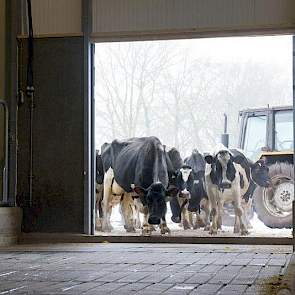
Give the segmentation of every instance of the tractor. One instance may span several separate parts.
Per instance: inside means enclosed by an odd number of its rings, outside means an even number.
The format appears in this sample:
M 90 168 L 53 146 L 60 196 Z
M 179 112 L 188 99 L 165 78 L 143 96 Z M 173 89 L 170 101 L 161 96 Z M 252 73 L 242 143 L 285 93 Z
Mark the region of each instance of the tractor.
M 239 112 L 239 132 L 238 147 L 243 150 L 246 156 L 253 161 L 264 158 L 269 169 L 269 174 L 271 178 L 272 185 L 268 188 L 257 186 L 253 194 L 253 208 L 260 220 L 267 226 L 271 228 L 292 228 L 292 202 L 294 199 L 294 170 L 293 151 L 294 147 L 293 142 L 293 110 L 292 106 L 285 106 L 283 107 L 273 107 L 254 109 L 247 109 Z

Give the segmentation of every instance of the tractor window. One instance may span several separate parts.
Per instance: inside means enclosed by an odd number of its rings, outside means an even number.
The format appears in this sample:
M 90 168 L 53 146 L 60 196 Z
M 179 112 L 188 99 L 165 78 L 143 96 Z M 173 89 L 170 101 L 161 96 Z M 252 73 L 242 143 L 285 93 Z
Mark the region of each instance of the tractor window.
M 293 148 L 293 111 L 289 110 L 287 111 L 280 111 L 275 113 L 275 150 L 279 151 L 283 151 L 292 150 Z
M 266 146 L 266 131 L 267 119 L 266 115 L 261 115 L 259 116 L 253 116 L 248 118 L 247 121 L 245 136 L 244 145 L 244 150 L 247 156 L 251 159 L 256 160 L 256 159 L 261 151 L 261 148 Z

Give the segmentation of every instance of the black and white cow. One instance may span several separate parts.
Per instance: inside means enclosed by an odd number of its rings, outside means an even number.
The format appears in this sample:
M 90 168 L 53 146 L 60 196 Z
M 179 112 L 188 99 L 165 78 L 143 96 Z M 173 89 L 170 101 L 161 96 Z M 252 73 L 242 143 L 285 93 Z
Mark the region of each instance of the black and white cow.
M 184 164 L 180 154 L 178 150 L 174 147 L 167 150 L 166 151 L 167 164 L 169 180 L 169 187 L 172 187 L 177 188 L 177 186 L 176 181 L 178 172 Z M 170 208 L 172 213 L 171 220 L 176 223 L 180 223 L 181 222 L 181 218 L 180 216 L 181 212 L 181 208 L 177 197 L 176 197 L 178 193 L 178 188 L 176 192 L 176 195 L 171 198 L 170 199 Z
M 245 213 L 246 223 L 248 228 L 251 228 L 250 219 L 249 219 L 252 214 L 252 200 L 253 194 L 257 186 L 268 187 L 272 185 L 271 180 L 269 174 L 269 169 L 264 159 L 261 159 L 255 162 L 254 162 L 247 158 L 241 150 L 235 149 L 230 149 L 230 151 L 235 158 L 235 161 L 242 166 L 246 173 L 246 184 L 242 178 L 241 182 L 241 186 L 242 185 L 248 186 L 247 190 L 242 197 L 242 205 L 244 209 Z
M 214 156 L 210 155 L 205 156 L 205 159 L 208 165 L 206 165 L 205 176 L 206 189 L 210 205 L 212 220 L 212 224 L 210 230 L 210 234 L 216 234 L 218 229 L 221 228 L 223 207 L 224 203 L 229 202 L 233 204 L 235 212 L 235 220 L 234 233 L 242 232 L 240 233 L 243 235 L 249 234 L 245 222 L 244 211 L 241 205 L 242 200 L 241 181 L 241 177 L 245 177 L 245 172 L 239 164 L 235 163 L 234 158 L 228 149 L 224 147 L 218 150 Z
M 176 181 L 176 185 L 179 190 L 179 195 L 178 200 L 181 213 L 181 217 L 184 229 L 192 228 L 191 226 L 195 229 L 199 227 L 204 225 L 204 221 L 200 217 L 199 212 L 200 214 L 201 203 L 205 213 L 205 219 L 208 223 L 209 215 L 209 211 L 207 199 L 207 196 L 204 185 L 204 181 L 205 161 L 203 156 L 197 150 L 193 150 L 192 154 L 184 160 L 184 164 L 178 171 Z M 196 215 L 196 220 L 194 220 L 194 216 L 193 211 Z M 174 212 L 174 214 L 179 214 L 180 213 Z
M 210 231 L 211 234 L 216 234 L 218 228 L 221 228 L 223 207 L 224 203 L 232 202 L 235 212 L 235 218 L 234 233 L 248 234 L 246 217 L 245 212 L 245 205 L 243 205 L 243 197 L 247 198 L 247 194 L 251 194 L 251 183 L 255 182 L 260 185 L 266 186 L 270 185 L 270 180 L 267 172 L 266 166 L 260 162 L 252 163 L 245 161 L 245 156 L 236 150 L 237 151 L 231 151 L 222 145 L 217 152 L 213 155 L 204 156 L 207 163 L 206 167 L 205 176 L 206 189 L 211 209 L 212 219 L 212 225 Z
M 102 230 L 108 232 L 112 230 L 113 228 L 110 221 L 112 210 L 116 205 L 120 205 L 120 212 L 123 220 L 124 226 L 127 232 L 135 232 L 136 228 L 140 228 L 140 223 L 139 212 L 134 202 L 134 193 L 129 193 L 123 190 L 114 180 L 113 163 L 117 156 L 119 149 L 115 149 L 114 146 L 117 141 L 113 141 L 115 142 L 113 145 L 109 143 L 104 143 L 101 148 L 102 154 L 102 159 L 104 174 L 103 190 L 102 213 L 103 217 L 102 222 Z M 122 148 L 124 144 L 122 141 Z
M 130 227 L 134 226 L 134 222 L 130 214 L 125 213 L 130 209 L 130 203 L 136 196 L 139 197 L 144 215 L 143 230 L 143 234 L 149 234 L 151 230 L 149 225 L 160 225 L 162 234 L 171 232 L 167 226 L 165 217 L 167 209 L 166 204 L 166 196 L 172 193 L 168 190 L 169 179 L 168 175 L 167 162 L 164 148 L 159 139 L 155 137 L 143 137 L 139 138 L 133 138 L 123 141 L 114 140 L 110 145 L 107 150 L 102 151 L 102 157 L 104 161 L 104 152 L 110 155 L 109 167 L 105 174 L 104 185 L 103 210 L 104 219 L 103 220 L 103 231 L 111 231 L 110 218 L 110 210 L 113 196 L 120 196 L 120 200 L 124 203 L 124 199 L 128 198 L 127 206 L 123 206 L 123 214 L 125 217 L 125 226 Z

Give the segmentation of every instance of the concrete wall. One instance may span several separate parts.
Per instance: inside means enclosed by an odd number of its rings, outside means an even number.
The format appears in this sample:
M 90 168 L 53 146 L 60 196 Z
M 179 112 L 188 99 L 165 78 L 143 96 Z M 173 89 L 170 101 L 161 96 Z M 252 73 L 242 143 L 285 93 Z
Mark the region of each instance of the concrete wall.
M 34 62 L 35 98 L 33 137 L 33 173 L 34 177 L 33 186 L 33 206 L 29 209 L 27 202 L 29 195 L 28 177 L 29 171 L 29 103 L 28 99 L 19 109 L 18 126 L 18 140 L 19 144 L 18 153 L 18 203 L 24 207 L 24 231 L 53 232 L 78 232 L 83 233 L 83 212 L 84 208 L 83 183 L 84 178 L 83 173 L 83 68 L 83 37 L 69 37 L 67 38 L 50 38 L 36 39 L 34 45 Z M 21 51 L 22 63 L 26 63 L 26 41 L 23 41 Z M 23 77 L 25 78 L 25 67 Z

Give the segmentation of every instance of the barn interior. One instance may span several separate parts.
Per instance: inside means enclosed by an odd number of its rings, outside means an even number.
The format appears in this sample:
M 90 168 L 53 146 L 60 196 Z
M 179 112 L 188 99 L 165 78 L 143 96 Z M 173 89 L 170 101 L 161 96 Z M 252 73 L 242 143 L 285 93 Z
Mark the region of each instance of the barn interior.
M 100 83 L 95 77 L 96 69 L 99 65 L 94 62 L 102 44 L 119 44 L 171 40 L 200 40 L 206 38 L 289 36 L 292 44 L 291 59 L 292 73 L 291 105 L 294 100 L 294 52 L 295 4 L 293 0 L 179 1 L 174 1 L 56 0 L 0 0 L 0 152 L 2 167 L 0 209 L 0 294 L 59 294 L 63 293 L 80 294 L 163 294 L 280 294 L 293 294 L 294 288 L 294 218 L 290 230 L 275 237 L 270 235 L 250 236 L 229 235 L 203 236 L 194 234 L 184 235 L 155 235 L 147 236 L 122 233 L 114 234 L 95 231 L 96 171 L 96 136 L 101 130 L 96 126 L 95 109 L 100 109 L 95 92 L 95 84 Z M 218 55 L 219 49 L 217 45 L 212 51 Z M 294 201 L 290 214 L 294 216 Z M 293 165 L 293 151 L 289 156 Z

